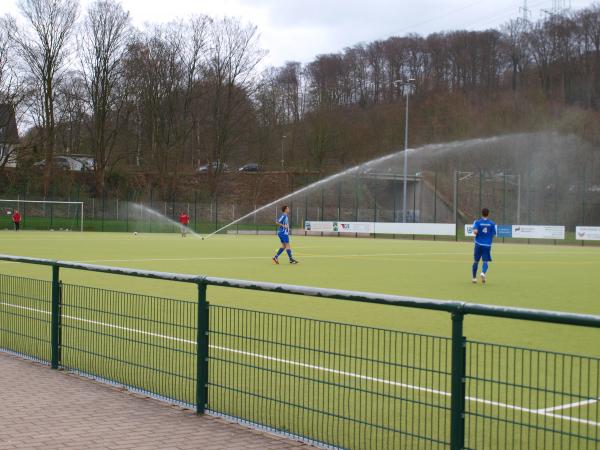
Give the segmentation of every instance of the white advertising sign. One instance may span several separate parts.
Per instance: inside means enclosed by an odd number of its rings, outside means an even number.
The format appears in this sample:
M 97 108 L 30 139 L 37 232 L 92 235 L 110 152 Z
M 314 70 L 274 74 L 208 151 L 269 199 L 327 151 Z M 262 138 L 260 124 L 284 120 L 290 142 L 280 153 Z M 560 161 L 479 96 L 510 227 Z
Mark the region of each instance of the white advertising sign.
M 374 224 L 374 232 L 384 234 L 435 235 L 454 236 L 456 232 L 456 224 L 422 223 L 378 223 L 380 222 Z
M 334 227 L 333 226 L 333 222 L 313 221 L 305 221 L 305 231 L 326 232 L 332 232 Z
M 369 234 L 374 232 L 373 223 L 367 222 L 348 222 L 326 221 L 305 221 L 305 231 L 322 232 L 356 233 L 365 233 Z
M 359 222 L 315 221 L 305 221 L 305 231 L 320 232 L 355 233 L 363 233 L 370 234 L 374 233 L 383 234 L 408 234 L 439 235 L 454 236 L 456 231 L 455 224 L 416 223 L 409 223 Z
M 471 224 L 465 224 L 464 235 L 467 237 L 474 237 L 475 235 L 473 231 L 473 225 Z
M 600 227 L 596 226 L 576 226 L 576 240 L 600 240 Z
M 374 231 L 373 223 L 369 222 L 333 222 L 333 231 L 343 233 L 373 233 Z
M 516 238 L 537 239 L 565 239 L 565 227 L 563 226 L 530 225 L 512 225 L 512 237 Z

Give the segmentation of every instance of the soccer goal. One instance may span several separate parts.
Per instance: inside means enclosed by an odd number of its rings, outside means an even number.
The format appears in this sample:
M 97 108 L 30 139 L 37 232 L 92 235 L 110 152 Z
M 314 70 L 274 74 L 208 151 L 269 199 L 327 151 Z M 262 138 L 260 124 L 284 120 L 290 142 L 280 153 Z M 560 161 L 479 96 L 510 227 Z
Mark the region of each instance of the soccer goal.
M 0 230 L 13 229 L 13 215 L 17 210 L 21 217 L 21 229 L 28 230 L 80 231 L 83 231 L 84 221 L 83 208 L 84 202 L 32 200 L 8 199 L 0 199 Z

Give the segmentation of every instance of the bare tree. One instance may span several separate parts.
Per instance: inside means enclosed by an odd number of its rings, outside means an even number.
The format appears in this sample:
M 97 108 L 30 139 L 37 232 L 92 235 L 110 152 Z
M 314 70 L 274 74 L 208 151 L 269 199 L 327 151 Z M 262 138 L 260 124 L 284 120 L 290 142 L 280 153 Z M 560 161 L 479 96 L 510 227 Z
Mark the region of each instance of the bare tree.
M 17 28 L 13 36 L 19 54 L 24 62 L 29 73 L 39 108 L 34 109 L 38 114 L 39 121 L 44 133 L 42 143 L 43 150 L 47 163 L 44 170 L 44 195 L 47 194 L 52 174 L 52 158 L 54 154 L 55 142 L 55 103 L 57 92 L 57 87 L 62 82 L 68 54 L 70 39 L 74 29 L 78 13 L 78 4 L 76 0 L 19 0 L 18 6 L 22 16 L 26 19 L 27 27 Z
M 23 98 L 24 92 L 23 78 L 19 72 L 15 59 L 16 60 L 15 47 L 11 38 L 12 30 L 15 26 L 14 21 L 9 17 L 5 18 L 0 18 L 0 103 L 8 103 L 16 107 L 19 105 Z
M 259 48 L 257 30 L 255 26 L 244 26 L 237 19 L 226 18 L 210 23 L 210 47 L 208 51 L 205 82 L 209 101 L 209 109 L 205 130 L 207 137 L 206 143 L 209 159 L 214 162 L 223 162 L 231 153 L 237 134 L 246 123 L 251 106 L 249 99 L 252 95 L 256 86 L 256 67 L 265 55 L 264 51 Z M 218 177 L 223 169 L 223 164 L 216 164 L 209 174 L 211 195 L 216 195 Z
M 520 19 L 510 21 L 502 27 L 503 35 L 503 42 L 502 49 L 505 57 L 510 66 L 511 74 L 511 90 L 516 93 L 518 87 L 519 77 L 522 77 L 527 66 L 528 58 L 527 43 L 525 39 L 525 34 L 530 25 L 528 21 Z
M 287 119 L 287 120 L 295 123 L 299 122 L 303 112 L 303 107 L 301 95 L 301 65 L 297 62 L 287 62 L 285 66 L 280 70 L 277 78 L 277 82 L 281 87 L 283 95 L 283 102 Z
M 554 19 L 547 21 L 538 21 L 532 28 L 527 35 L 528 45 L 539 76 L 542 91 L 549 97 L 551 93 L 553 68 L 558 54 L 558 49 L 557 28 L 554 23 Z
M 87 116 L 85 104 L 85 87 L 81 78 L 72 73 L 65 80 L 57 89 L 57 103 L 55 115 L 57 119 L 56 130 L 56 150 L 67 153 L 81 153 L 85 140 L 85 125 L 87 121 Z
M 0 122 L 0 131 L 4 126 L 4 139 L 8 138 L 8 130 L 11 129 L 13 137 L 15 134 L 16 124 L 14 124 L 14 112 L 21 102 L 24 94 L 23 83 L 21 78 L 14 63 L 14 47 L 11 45 L 10 32 L 12 24 L 10 20 L 6 19 L 0 19 L 0 107 L 4 111 L 3 116 Z M 0 142 L 0 171 L 8 164 L 8 162 L 14 159 L 17 147 L 15 142 Z
M 576 23 L 575 32 L 575 38 L 576 42 L 573 48 L 577 55 L 578 64 L 573 67 L 578 71 L 580 77 L 577 84 L 582 98 L 582 103 L 587 107 L 594 106 L 598 108 L 600 100 L 600 11 L 600 4 L 597 4 L 580 11 L 575 14 L 574 19 Z
M 306 119 L 306 123 L 305 138 L 308 152 L 310 157 L 309 161 L 313 169 L 319 170 L 323 170 L 326 158 L 334 154 L 339 158 L 342 156 L 335 150 L 339 148 L 338 142 L 339 138 L 339 128 L 334 122 L 335 113 L 321 109 L 315 113 L 307 114 Z
M 206 42 L 205 35 L 208 18 L 201 16 L 184 23 L 172 23 L 162 27 L 154 27 L 142 35 L 130 48 L 127 64 L 127 75 L 132 91 L 131 96 L 136 104 L 136 125 L 140 153 L 143 148 L 148 162 L 159 174 L 163 191 L 172 190 L 177 180 L 177 173 L 183 163 L 190 160 L 186 157 L 186 150 L 193 141 L 193 133 L 198 122 L 193 106 L 197 102 L 202 65 L 201 59 Z
M 126 84 L 124 78 L 124 61 L 131 32 L 129 15 L 116 0 L 97 0 L 89 6 L 84 22 L 79 44 L 79 52 L 81 64 L 81 76 L 84 82 L 86 91 L 86 101 L 91 115 L 89 129 L 91 149 L 95 159 L 94 169 L 97 193 L 103 193 L 105 186 L 105 175 L 112 158 L 118 133 L 123 129 L 122 123 L 126 110 Z

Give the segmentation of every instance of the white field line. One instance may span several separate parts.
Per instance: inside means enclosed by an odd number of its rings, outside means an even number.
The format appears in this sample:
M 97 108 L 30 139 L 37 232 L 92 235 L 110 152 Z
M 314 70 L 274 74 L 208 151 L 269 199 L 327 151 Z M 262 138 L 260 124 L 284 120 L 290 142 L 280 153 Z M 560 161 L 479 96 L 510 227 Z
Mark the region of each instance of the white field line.
M 260 256 L 248 256 L 226 257 L 204 257 L 182 258 L 156 258 L 134 259 L 104 259 L 84 260 L 80 262 L 90 263 L 107 262 L 138 262 L 183 261 L 181 262 L 192 261 L 229 260 L 260 259 L 270 260 L 271 256 L 268 254 Z M 306 255 L 302 255 L 302 258 L 345 258 L 352 257 L 354 258 L 367 257 L 409 256 L 448 255 L 470 255 L 470 252 L 420 252 L 418 253 L 412 252 L 410 253 L 378 253 L 356 254 L 330 254 L 316 255 L 310 254 Z
M 596 403 L 600 401 L 600 398 L 591 398 L 593 399 L 589 399 L 576 402 L 547 408 L 541 409 L 540 411 L 546 412 L 550 412 L 554 411 L 574 408 L 582 406 Z
M 135 258 L 113 259 L 95 259 L 81 260 L 78 262 L 87 263 L 112 263 L 151 262 L 182 262 L 205 261 L 221 261 L 244 260 L 270 260 L 270 256 L 266 254 L 261 256 L 209 257 L 169 258 Z M 471 251 L 453 252 L 413 252 L 391 253 L 384 253 L 344 254 L 340 253 L 334 254 L 305 254 L 298 252 L 303 259 L 367 258 L 403 257 L 420 256 L 460 256 L 471 255 Z M 535 253 L 530 252 L 528 255 L 566 254 L 568 252 L 557 252 Z M 506 263 L 541 263 L 538 261 L 507 261 Z M 12 261 L 0 261 L 0 264 L 10 264 Z M 302 250 L 301 246 L 295 248 Z M 568 254 L 576 254 L 572 252 Z
M 77 261 L 83 263 L 116 263 L 145 262 L 182 262 L 205 261 L 218 261 L 247 260 L 265 260 L 271 262 L 271 256 L 268 254 L 260 256 L 210 257 L 173 258 L 143 258 L 121 259 L 95 259 L 83 260 Z M 470 255 L 472 252 L 436 252 L 406 253 L 385 253 L 363 254 L 326 254 L 322 255 L 304 254 L 300 252 L 301 258 L 350 258 L 373 257 L 408 256 L 448 255 L 452 256 L 455 255 L 459 256 Z M 9 264 L 13 262 L 9 261 L 0 261 L 0 264 L 4 263 Z
M 451 393 L 430 388 L 364 375 L 286 359 L 221 346 L 209 345 L 213 349 L 293 366 L 306 368 L 322 372 L 335 374 L 376 383 L 395 386 L 412 390 L 450 397 Z M 467 396 L 466 400 L 477 403 L 554 418 L 562 420 L 600 427 L 600 422 L 552 413 L 552 411 L 577 407 L 598 402 L 600 399 L 590 399 L 574 403 L 541 409 L 533 409 L 480 398 Z M 113 329 L 117 329 L 143 335 L 189 344 L 196 345 L 196 341 L 136 329 L 87 319 L 66 315 L 61 316 L 67 319 L 91 324 Z M 17 309 L 25 310 L 47 315 L 51 315 L 51 312 L 29 307 L 0 302 L 0 305 Z
M 81 260 L 78 262 L 87 263 L 114 263 L 121 262 L 125 263 L 132 262 L 178 262 L 201 261 L 224 260 L 222 261 L 239 260 L 267 260 L 270 262 L 271 256 L 268 254 L 260 256 L 212 257 L 169 258 L 144 258 L 122 259 L 97 259 Z M 450 255 L 458 255 L 460 256 L 472 254 L 469 252 L 425 252 L 413 253 L 384 253 L 362 254 L 326 254 L 322 255 L 304 254 L 300 253 L 303 258 L 349 258 L 372 257 L 407 256 Z M 11 263 L 11 261 L 0 261 L 0 263 Z

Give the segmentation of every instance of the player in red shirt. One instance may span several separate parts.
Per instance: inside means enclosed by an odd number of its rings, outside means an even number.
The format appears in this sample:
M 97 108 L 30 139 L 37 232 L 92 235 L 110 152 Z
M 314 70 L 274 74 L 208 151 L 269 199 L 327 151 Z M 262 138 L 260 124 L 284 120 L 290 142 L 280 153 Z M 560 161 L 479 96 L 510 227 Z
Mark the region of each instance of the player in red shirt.
M 20 223 L 22 219 L 22 218 L 18 210 L 15 210 L 12 216 L 13 224 L 14 222 L 15 231 L 19 231 L 20 227 Z
M 179 219 L 182 237 L 185 237 L 187 233 L 190 218 L 186 212 L 182 211 L 180 214 Z

